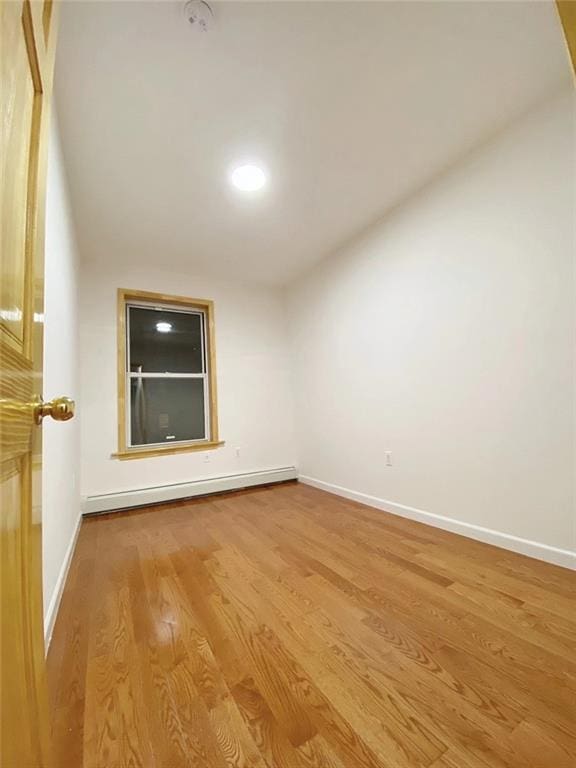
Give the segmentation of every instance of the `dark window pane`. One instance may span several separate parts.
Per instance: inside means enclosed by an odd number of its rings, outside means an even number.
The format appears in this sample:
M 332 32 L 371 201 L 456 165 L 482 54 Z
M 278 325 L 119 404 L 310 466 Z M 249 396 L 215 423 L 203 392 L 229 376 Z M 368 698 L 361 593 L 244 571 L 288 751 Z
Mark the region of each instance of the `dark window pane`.
M 131 445 L 143 445 L 153 443 L 168 443 L 201 439 L 205 437 L 204 379 L 174 378 L 132 378 L 130 382 L 131 392 Z
M 202 349 L 203 319 L 200 314 L 167 311 L 134 307 L 129 307 L 129 334 L 130 350 L 129 371 L 134 372 L 204 373 Z

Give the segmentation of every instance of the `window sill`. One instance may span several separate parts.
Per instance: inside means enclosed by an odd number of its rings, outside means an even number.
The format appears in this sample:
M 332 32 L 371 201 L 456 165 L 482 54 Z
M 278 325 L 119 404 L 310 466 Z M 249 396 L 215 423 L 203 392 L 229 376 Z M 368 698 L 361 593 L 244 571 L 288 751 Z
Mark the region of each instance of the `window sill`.
M 225 444 L 224 441 L 204 441 L 191 444 L 174 446 L 169 445 L 153 447 L 135 448 L 124 450 L 111 454 L 111 458 L 122 460 L 128 460 L 142 458 L 147 458 L 193 451 L 204 451 L 217 449 Z

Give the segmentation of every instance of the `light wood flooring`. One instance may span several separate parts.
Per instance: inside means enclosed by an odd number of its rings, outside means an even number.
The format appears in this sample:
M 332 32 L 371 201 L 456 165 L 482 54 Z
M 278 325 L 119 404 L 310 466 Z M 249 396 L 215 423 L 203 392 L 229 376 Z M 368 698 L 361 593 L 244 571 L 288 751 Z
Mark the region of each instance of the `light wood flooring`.
M 56 768 L 226 768 L 574 768 L 576 764 L 576 573 L 393 516 L 296 483 L 281 485 L 87 519 L 83 522 L 50 650 L 48 664 Z

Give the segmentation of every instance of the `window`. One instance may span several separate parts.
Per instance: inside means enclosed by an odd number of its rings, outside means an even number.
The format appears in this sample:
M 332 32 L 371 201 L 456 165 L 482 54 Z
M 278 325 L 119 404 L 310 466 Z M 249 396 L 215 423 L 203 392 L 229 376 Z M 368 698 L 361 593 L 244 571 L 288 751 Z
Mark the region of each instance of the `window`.
M 120 289 L 118 293 L 118 354 L 119 443 L 118 458 L 131 458 L 198 449 L 204 450 L 222 445 L 218 440 L 214 340 L 213 303 L 207 300 L 188 299 L 145 292 Z

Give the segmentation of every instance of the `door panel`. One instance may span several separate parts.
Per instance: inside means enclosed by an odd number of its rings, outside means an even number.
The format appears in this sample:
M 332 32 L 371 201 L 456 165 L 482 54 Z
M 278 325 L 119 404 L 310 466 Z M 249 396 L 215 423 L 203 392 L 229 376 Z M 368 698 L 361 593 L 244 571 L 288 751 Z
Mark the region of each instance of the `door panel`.
M 30 140 L 21 152 L 22 136 L 31 137 L 35 90 L 24 38 L 12 24 L 10 45 L 15 51 L 14 68 L 9 71 L 9 82 L 3 85 L 2 92 L 6 94 L 5 112 L 7 119 L 4 124 L 5 136 L 3 140 L 4 151 L 2 161 L 3 189 L 8 192 L 2 204 L 3 264 L 0 303 L 2 310 L 0 327 L 5 334 L 19 342 L 23 343 L 23 314 L 25 295 L 25 259 L 28 186 L 28 173 Z M 21 87 L 16 87 L 16 82 L 22 82 Z
M 56 5 L 29 1 L 0 3 L 1 121 L 0 155 L 1 159 L 0 324 L 0 560 L 1 624 L 0 673 L 1 703 L 0 764 L 5 768 L 49 767 L 49 735 L 44 666 L 41 542 L 41 430 L 35 423 L 35 401 L 42 393 L 43 261 L 45 175 L 48 123 L 54 54 Z

